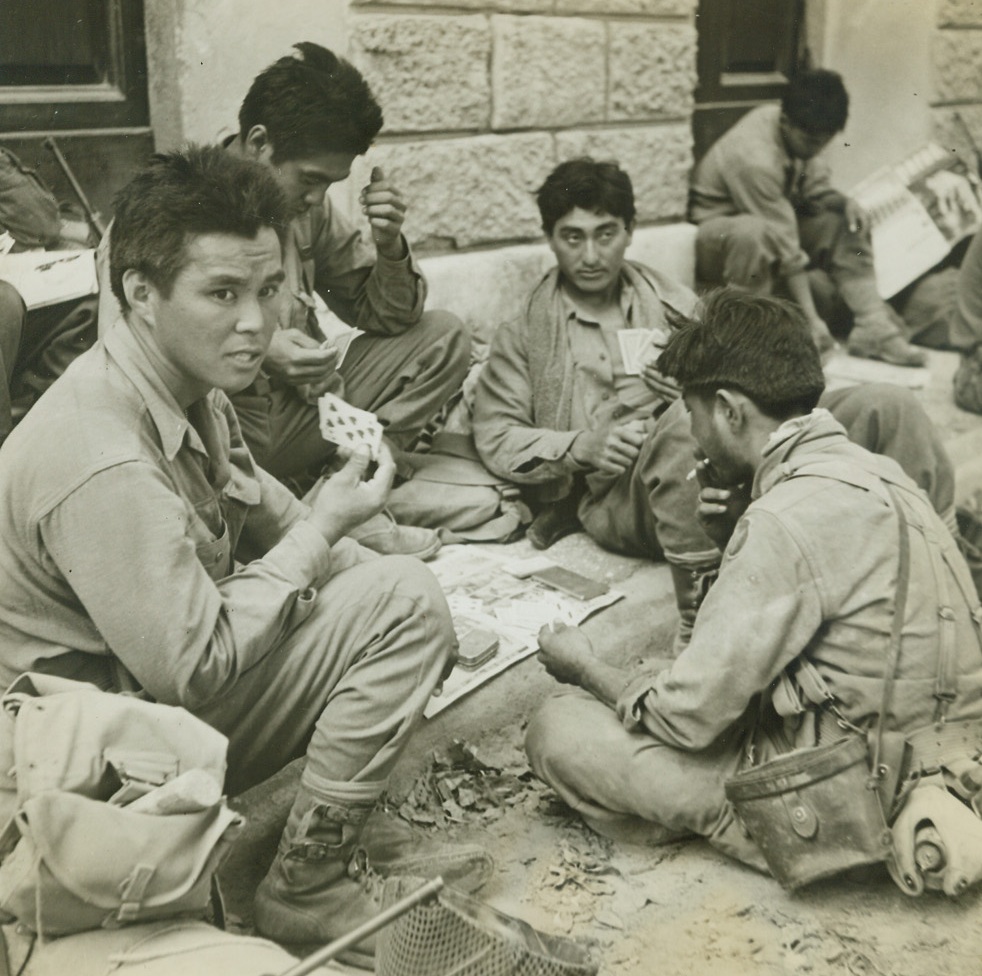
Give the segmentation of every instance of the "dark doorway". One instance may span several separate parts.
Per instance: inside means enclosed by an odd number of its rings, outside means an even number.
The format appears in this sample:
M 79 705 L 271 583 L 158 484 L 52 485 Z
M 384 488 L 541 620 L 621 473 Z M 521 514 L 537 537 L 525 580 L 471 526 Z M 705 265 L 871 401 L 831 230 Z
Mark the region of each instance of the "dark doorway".
M 698 45 L 696 102 L 693 123 L 696 159 L 700 158 L 712 143 L 747 111 L 762 102 L 779 99 L 790 76 L 806 59 L 804 39 L 804 0 L 699 0 L 697 15 Z

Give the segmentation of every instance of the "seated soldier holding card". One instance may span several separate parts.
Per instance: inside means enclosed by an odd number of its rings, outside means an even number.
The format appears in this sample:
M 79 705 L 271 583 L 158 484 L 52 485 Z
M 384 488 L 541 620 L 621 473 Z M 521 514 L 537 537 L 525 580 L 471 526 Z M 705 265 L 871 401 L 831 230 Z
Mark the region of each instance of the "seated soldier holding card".
M 58 380 L 3 445 L 0 492 L 0 688 L 28 670 L 90 682 L 108 692 L 142 690 L 158 702 L 182 706 L 229 737 L 227 792 L 237 794 L 305 754 L 307 760 L 276 858 L 257 894 L 255 922 L 262 933 L 284 943 L 326 942 L 347 933 L 377 913 L 373 873 L 433 876 L 473 889 L 487 879 L 491 861 L 480 848 L 424 843 L 396 818 L 374 811 L 394 764 L 454 657 L 454 633 L 446 601 L 434 576 L 414 558 L 373 555 L 344 536 L 383 508 L 395 466 L 385 445 L 367 478 L 368 451 L 356 450 L 307 507 L 253 461 L 228 398 L 254 382 L 277 326 L 288 237 L 286 198 L 267 170 L 215 147 L 159 156 L 118 197 L 111 265 L 112 288 L 126 313 L 117 324 Z M 358 947 L 356 961 L 371 967 L 371 943 Z
M 656 271 L 624 257 L 636 219 L 631 178 L 615 164 L 582 158 L 561 163 L 540 186 L 537 199 L 544 229 L 558 264 L 531 293 L 523 316 L 498 328 L 475 394 L 474 438 L 484 464 L 494 473 L 526 487 L 527 498 L 539 511 L 527 534 L 535 547 L 546 548 L 563 535 L 581 528 L 604 547 L 633 555 L 665 559 L 671 566 L 681 618 L 680 639 L 685 640 L 700 601 L 718 566 L 719 552 L 695 519 L 699 486 L 693 475 L 695 445 L 677 386 L 660 375 L 653 362 L 678 321 L 694 312 L 695 294 Z M 953 520 L 953 469 L 924 411 L 908 391 L 883 384 L 833 391 L 822 402 L 866 448 L 892 455 L 931 496 L 937 510 Z
M 470 338 L 457 317 L 442 311 L 423 312 L 427 285 L 401 231 L 407 207 L 397 186 L 376 166 L 359 198 L 372 240 L 325 195 L 329 185 L 346 180 L 357 157 L 366 153 L 383 125 L 382 112 L 364 78 L 352 65 L 315 43 L 295 44 L 297 53 L 279 59 L 256 76 L 240 108 L 238 134 L 223 143 L 230 154 L 266 164 L 289 198 L 291 225 L 286 254 L 287 286 L 279 325 L 256 381 L 232 399 L 246 440 L 256 460 L 277 477 L 306 492 L 334 451 L 320 432 L 316 396 L 329 390 L 354 406 L 377 414 L 394 452 L 411 449 L 418 436 L 460 386 L 470 362 Z M 440 546 L 434 531 L 398 526 L 382 514 L 357 530 L 359 541 L 379 552 L 413 554 L 425 559 Z M 344 341 L 345 324 L 360 331 Z

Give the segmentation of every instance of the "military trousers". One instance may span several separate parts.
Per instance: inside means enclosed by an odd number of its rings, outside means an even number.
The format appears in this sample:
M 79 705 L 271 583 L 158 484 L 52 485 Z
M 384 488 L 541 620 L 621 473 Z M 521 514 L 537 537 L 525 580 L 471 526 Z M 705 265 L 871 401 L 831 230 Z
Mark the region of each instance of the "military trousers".
M 344 381 L 344 399 L 353 406 L 375 413 L 386 429 L 386 435 L 398 449 L 408 450 L 426 425 L 461 386 L 470 362 L 470 340 L 460 320 L 449 312 L 425 312 L 420 321 L 405 332 L 394 336 L 362 335 L 353 340 L 338 371 Z M 279 479 L 302 478 L 333 455 L 333 449 L 320 434 L 317 406 L 300 396 L 294 388 L 274 383 L 265 391 L 255 385 L 232 399 L 246 442 L 258 463 Z
M 739 769 L 746 740 L 736 733 L 699 752 L 687 752 L 661 743 L 645 731 L 630 731 L 622 725 L 613 709 L 577 688 L 547 699 L 534 713 L 527 729 L 525 746 L 532 769 L 546 783 L 597 832 L 614 839 L 653 844 L 664 843 L 690 835 L 705 837 L 717 849 L 761 870 L 766 869 L 761 853 L 744 831 L 724 793 L 724 782 Z
M 886 329 L 891 319 L 877 289 L 873 263 L 872 247 L 868 232 L 850 231 L 843 214 L 827 210 L 798 218 L 799 244 L 809 258 L 809 270 L 820 273 L 813 276 L 813 290 L 819 310 L 828 321 L 847 315 L 863 321 L 867 328 L 875 328 L 875 322 L 882 318 Z M 697 278 L 707 284 L 730 284 L 746 290 L 767 294 L 781 290 L 775 273 L 780 258 L 779 243 L 772 225 L 764 218 L 751 214 L 708 218 L 699 225 L 697 237 Z
M 333 549 L 332 559 L 339 570 L 315 592 L 306 595 L 307 613 L 298 626 L 259 663 L 239 676 L 229 692 L 194 713 L 229 738 L 227 790 L 234 795 L 270 777 L 290 761 L 307 753 L 303 782 L 317 796 L 336 796 L 363 789 L 366 796 L 376 797 L 411 734 L 421 720 L 423 708 L 451 665 L 456 645 L 449 610 L 440 587 L 432 573 L 415 558 L 401 556 L 369 557 L 352 541 L 344 538 Z

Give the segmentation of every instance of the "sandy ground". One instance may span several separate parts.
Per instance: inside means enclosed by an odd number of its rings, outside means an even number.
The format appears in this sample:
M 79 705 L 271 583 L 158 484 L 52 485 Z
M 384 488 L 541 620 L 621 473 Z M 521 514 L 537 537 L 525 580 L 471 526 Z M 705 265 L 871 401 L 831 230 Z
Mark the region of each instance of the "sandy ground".
M 449 776 L 454 789 L 448 808 L 459 822 L 419 828 L 436 839 L 478 841 L 494 854 L 497 871 L 480 896 L 498 910 L 525 920 L 542 932 L 575 940 L 598 963 L 600 976 L 794 976 L 807 973 L 816 976 L 978 976 L 982 971 L 982 888 L 955 900 L 931 892 L 916 900 L 902 894 L 879 866 L 822 882 L 795 893 L 785 892 L 775 881 L 725 858 L 699 839 L 660 846 L 609 841 L 586 828 L 551 791 L 532 777 L 520 747 L 522 730 L 518 725 L 486 737 L 472 749 L 499 790 L 501 803 L 463 807 L 454 798 L 481 794 L 479 776 Z M 239 849 L 226 871 L 227 878 L 259 877 L 269 854 L 269 838 L 278 825 L 271 820 L 263 838 Z M 247 900 L 231 905 L 243 932 L 249 929 L 251 907 Z M 403 812 L 430 816 L 410 799 Z M 292 786 L 290 774 L 283 777 L 283 799 Z
M 531 784 L 520 801 L 492 820 L 483 830 L 497 859 L 498 873 L 483 894 L 492 904 L 552 934 L 568 936 L 589 947 L 605 976 L 742 976 L 746 974 L 782 974 L 916 976 L 978 976 L 982 971 L 982 894 L 976 891 L 956 901 L 932 893 L 916 900 L 903 895 L 880 868 L 830 880 L 791 895 L 774 881 L 723 857 L 699 840 L 657 847 L 609 842 L 583 827 L 546 789 Z M 501 765 L 522 763 L 514 744 L 506 737 L 484 745 L 481 756 Z

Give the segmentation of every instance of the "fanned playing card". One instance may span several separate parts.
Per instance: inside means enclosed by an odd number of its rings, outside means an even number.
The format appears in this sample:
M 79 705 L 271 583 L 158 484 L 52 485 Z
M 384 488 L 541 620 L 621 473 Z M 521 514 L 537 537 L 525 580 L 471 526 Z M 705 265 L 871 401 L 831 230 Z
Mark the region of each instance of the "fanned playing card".
M 648 363 L 655 361 L 667 342 L 668 335 L 660 329 L 623 329 L 616 331 L 626 375 L 640 376 Z
M 350 326 L 329 309 L 320 294 L 315 292 L 312 297 L 314 311 L 318 326 L 325 340 L 320 347 L 334 346 L 338 351 L 338 358 L 335 367 L 341 367 L 351 342 L 356 338 L 365 334 L 363 330 Z
M 380 452 L 384 428 L 373 413 L 352 406 L 334 394 L 327 393 L 318 398 L 318 408 L 321 433 L 324 439 L 335 444 L 343 457 L 349 455 L 361 446 L 369 448 L 371 460 L 377 460 Z

